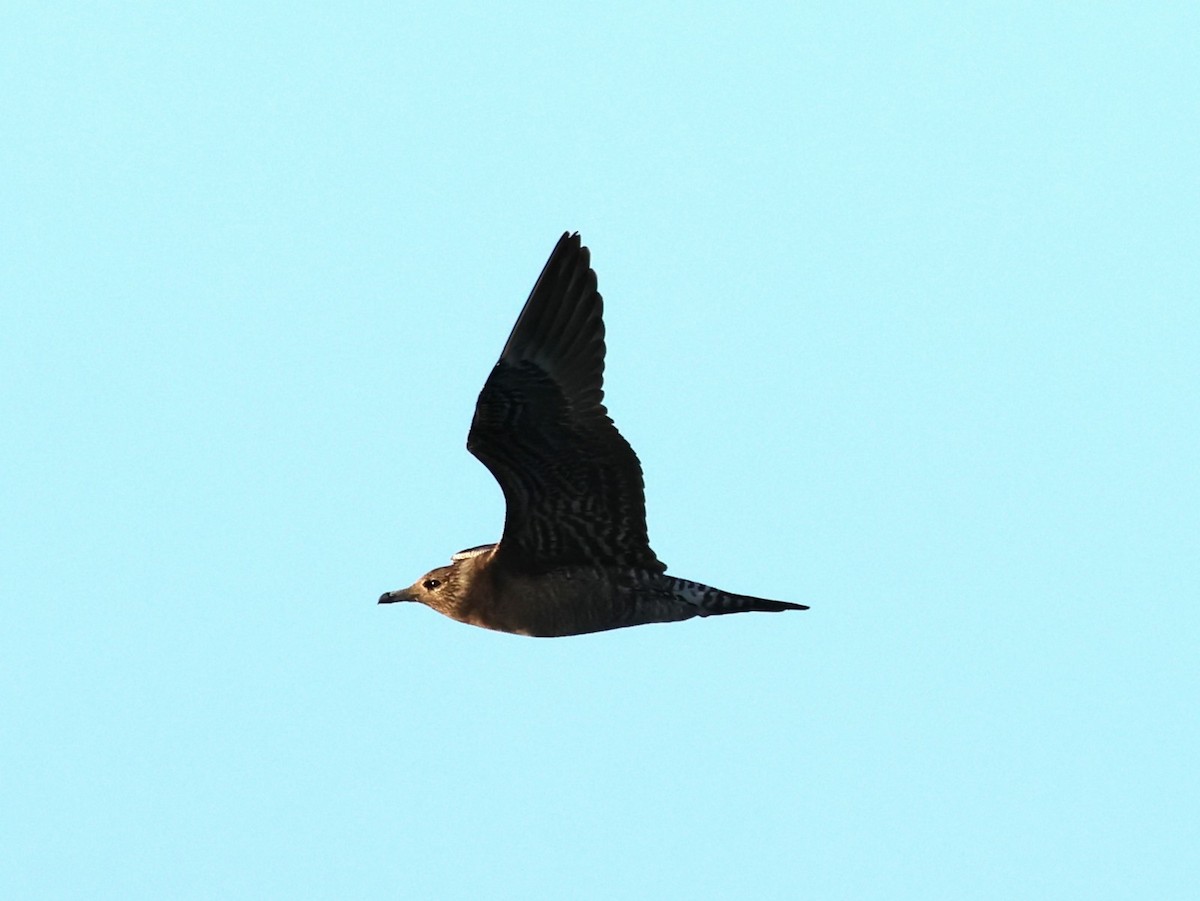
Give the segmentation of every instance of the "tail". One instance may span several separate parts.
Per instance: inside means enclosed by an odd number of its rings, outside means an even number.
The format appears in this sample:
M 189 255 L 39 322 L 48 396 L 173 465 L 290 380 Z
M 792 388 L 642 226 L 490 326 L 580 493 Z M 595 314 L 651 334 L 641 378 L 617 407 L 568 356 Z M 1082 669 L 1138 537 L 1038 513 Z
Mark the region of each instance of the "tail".
M 680 600 L 695 607 L 697 615 L 706 616 L 756 611 L 761 612 L 778 612 L 788 610 L 804 610 L 809 609 L 807 605 L 731 593 L 699 583 L 667 576 L 673 584 L 675 596 Z

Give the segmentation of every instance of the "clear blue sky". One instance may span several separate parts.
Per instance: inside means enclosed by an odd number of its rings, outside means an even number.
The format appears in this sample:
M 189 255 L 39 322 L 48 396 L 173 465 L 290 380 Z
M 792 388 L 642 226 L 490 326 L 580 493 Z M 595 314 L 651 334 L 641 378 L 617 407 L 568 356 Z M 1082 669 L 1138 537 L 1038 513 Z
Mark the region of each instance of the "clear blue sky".
M 1199 881 L 1200 461 L 1200 16 L 1194 4 L 435 4 L 127 4 L 9 4 L 0 18 L 0 384 L 3 626 L 0 630 L 0 895 L 15 898 L 1192 898 Z M 501 531 L 501 493 L 463 446 L 476 395 L 550 248 L 564 229 L 583 232 L 607 302 L 609 408 L 646 467 L 651 542 L 677 575 L 813 606 L 806 614 L 736 616 L 554 641 L 475 631 L 416 606 L 377 607 L 375 598 Z

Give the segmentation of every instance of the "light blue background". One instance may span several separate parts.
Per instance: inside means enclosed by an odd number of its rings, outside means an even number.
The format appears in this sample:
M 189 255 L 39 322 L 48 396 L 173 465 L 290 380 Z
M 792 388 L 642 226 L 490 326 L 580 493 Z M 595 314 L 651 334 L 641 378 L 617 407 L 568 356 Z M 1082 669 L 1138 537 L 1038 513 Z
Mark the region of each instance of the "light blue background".
M 0 629 L 0 893 L 6 897 L 647 898 L 1192 898 L 1200 878 L 1200 612 L 1200 164 L 1200 17 L 1194 4 L 334 4 L 8 5 L 0 77 L 0 381 L 3 625 Z M 813 605 L 808 614 L 750 615 L 544 642 L 472 630 L 416 606 L 377 608 L 375 598 L 501 531 L 499 488 L 463 447 L 475 397 L 553 243 L 565 228 L 583 232 L 607 302 L 609 409 L 645 464 L 652 545 L 677 575 Z

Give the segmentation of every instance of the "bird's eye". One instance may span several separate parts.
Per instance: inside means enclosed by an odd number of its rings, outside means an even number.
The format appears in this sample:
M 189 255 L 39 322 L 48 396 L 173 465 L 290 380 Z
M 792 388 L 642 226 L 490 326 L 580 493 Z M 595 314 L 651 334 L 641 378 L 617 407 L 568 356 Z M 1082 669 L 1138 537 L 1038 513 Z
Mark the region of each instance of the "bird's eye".
M 428 579 L 423 582 L 423 588 L 426 590 L 433 590 L 439 587 L 441 583 L 438 579 Z

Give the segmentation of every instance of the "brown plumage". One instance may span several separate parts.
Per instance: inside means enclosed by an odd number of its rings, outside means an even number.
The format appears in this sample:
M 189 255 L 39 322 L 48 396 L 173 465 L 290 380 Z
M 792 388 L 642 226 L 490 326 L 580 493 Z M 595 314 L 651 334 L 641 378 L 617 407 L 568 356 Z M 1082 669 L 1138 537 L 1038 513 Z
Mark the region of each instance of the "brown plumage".
M 466 446 L 498 480 L 507 504 L 505 524 L 500 542 L 453 554 L 450 565 L 432 570 L 408 588 L 383 594 L 379 602 L 417 601 L 461 622 L 501 631 L 536 636 L 562 636 L 735 612 L 807 609 L 804 605 L 740 595 L 670 576 L 648 544 L 641 466 L 634 452 L 615 428 L 603 403 L 604 334 L 603 307 L 589 253 L 577 234 L 564 234 L 547 261 L 477 402 Z

